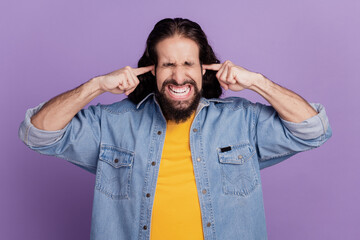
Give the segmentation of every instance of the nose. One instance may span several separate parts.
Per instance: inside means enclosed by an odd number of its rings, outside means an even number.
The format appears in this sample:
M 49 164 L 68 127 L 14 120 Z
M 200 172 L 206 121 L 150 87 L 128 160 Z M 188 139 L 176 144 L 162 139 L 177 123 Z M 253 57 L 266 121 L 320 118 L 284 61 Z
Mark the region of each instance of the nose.
M 185 82 L 186 80 L 186 70 L 181 66 L 177 66 L 173 68 L 172 77 L 178 84 L 181 84 Z

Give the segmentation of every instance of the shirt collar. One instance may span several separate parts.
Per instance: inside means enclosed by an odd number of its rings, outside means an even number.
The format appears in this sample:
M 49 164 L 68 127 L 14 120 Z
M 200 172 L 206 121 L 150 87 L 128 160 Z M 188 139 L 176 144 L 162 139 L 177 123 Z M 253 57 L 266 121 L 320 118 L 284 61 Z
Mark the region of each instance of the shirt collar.
M 142 104 L 152 95 L 153 95 L 153 99 L 155 100 L 155 94 L 153 93 L 148 94 L 143 100 L 142 100 L 137 104 L 136 108 L 139 109 Z

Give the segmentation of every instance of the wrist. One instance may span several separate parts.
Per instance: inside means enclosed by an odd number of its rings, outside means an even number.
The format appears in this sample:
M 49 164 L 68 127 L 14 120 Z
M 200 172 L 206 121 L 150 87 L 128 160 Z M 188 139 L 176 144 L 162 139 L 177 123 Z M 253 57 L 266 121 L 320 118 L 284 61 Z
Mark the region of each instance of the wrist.
M 270 85 L 271 81 L 265 77 L 265 76 L 260 73 L 253 73 L 255 74 L 253 79 L 254 79 L 252 84 L 249 88 L 249 89 L 258 93 L 259 93 L 266 90 Z
M 100 87 L 100 82 L 98 78 L 99 77 L 96 77 L 89 80 L 77 88 L 75 92 L 76 93 L 78 94 L 78 98 L 76 100 L 80 102 L 80 103 L 84 101 L 88 102 L 105 92 Z
M 88 83 L 91 90 L 91 92 L 95 93 L 99 95 L 105 92 L 106 92 L 106 91 L 102 89 L 101 84 L 101 83 L 103 76 L 97 76 L 99 77 L 95 77 L 89 80 Z

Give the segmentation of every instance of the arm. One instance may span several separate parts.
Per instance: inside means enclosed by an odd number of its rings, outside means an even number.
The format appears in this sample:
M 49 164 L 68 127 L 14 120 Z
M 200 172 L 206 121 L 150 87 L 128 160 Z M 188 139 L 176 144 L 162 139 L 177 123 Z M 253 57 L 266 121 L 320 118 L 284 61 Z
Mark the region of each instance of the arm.
M 293 92 L 274 83 L 262 75 L 258 73 L 253 84 L 249 89 L 253 90 L 265 98 L 275 109 L 278 113 L 282 119 L 292 122 L 299 123 L 316 115 L 317 113 L 310 105 L 307 101 L 306 101 L 300 96 Z
M 31 119 L 32 124 L 37 128 L 43 130 L 50 131 L 54 131 L 58 130 L 63 129 L 80 110 L 87 104 L 97 96 L 104 92 L 98 87 L 98 78 L 94 78 L 76 88 L 72 90 L 66 92 L 55 97 L 42 106 L 40 111 L 35 114 Z
M 154 66 L 147 66 L 149 67 L 136 68 L 126 67 L 102 76 L 96 77 L 76 88 L 53 98 L 44 105 L 31 119 L 31 123 L 38 129 L 49 131 L 55 131 L 64 128 L 79 111 L 97 96 L 108 91 L 117 94 L 124 93 L 128 95 L 135 89 L 139 82 L 137 76 L 152 70 Z
M 123 93 L 128 94 L 135 89 L 138 83 L 136 75 L 138 75 L 152 69 L 150 65 L 149 67 L 134 69 L 126 67 L 105 75 L 94 78 L 75 89 L 64 93 L 52 99 L 45 104 L 40 104 L 37 108 L 28 109 L 26 113 L 25 119 L 21 124 L 19 130 L 19 137 L 28 147 L 42 154 L 56 156 L 64 159 L 92 173 L 96 172 L 101 136 L 101 105 L 91 106 L 87 109 L 81 109 L 94 98 L 100 94 L 107 91 L 114 93 Z
M 317 113 L 302 97 L 293 92 L 274 83 L 259 73 L 255 73 L 235 65 L 231 61 L 226 61 L 222 64 L 203 65 L 203 68 L 211 70 L 218 71 L 216 75 L 221 85 L 225 90 L 229 89 L 235 91 L 240 91 L 244 89 L 249 89 L 258 93 L 262 96 L 273 106 L 280 116 L 282 118 L 287 121 L 299 123 L 316 115 Z
M 205 65 L 203 68 L 211 70 L 218 71 L 216 75 L 222 87 L 226 90 L 240 91 L 244 89 L 249 89 L 258 93 L 266 99 L 272 106 L 267 106 L 259 103 L 255 104 L 256 120 L 255 137 L 260 169 L 271 166 L 278 163 L 299 152 L 305 151 L 319 146 L 329 139 L 332 133 L 325 110 L 320 104 L 309 104 L 301 97 L 293 92 L 282 87 L 272 82 L 260 74 L 249 71 L 241 67 L 236 66 L 229 61 L 227 61 L 222 64 L 217 64 Z

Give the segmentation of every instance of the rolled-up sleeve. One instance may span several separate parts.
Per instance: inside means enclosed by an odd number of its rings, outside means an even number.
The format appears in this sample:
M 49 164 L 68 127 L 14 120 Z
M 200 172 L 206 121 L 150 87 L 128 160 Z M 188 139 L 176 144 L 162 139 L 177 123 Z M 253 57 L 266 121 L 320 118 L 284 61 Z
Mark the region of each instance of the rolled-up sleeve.
M 31 122 L 31 117 L 35 115 L 43 106 L 46 102 L 43 102 L 36 107 L 28 109 L 26 112 L 25 118 L 23 122 L 21 124 L 19 130 L 19 137 L 27 146 L 32 147 L 39 147 L 43 146 L 50 145 L 61 139 L 65 132 L 69 124 L 66 125 L 63 129 L 55 131 L 46 131 L 39 129 L 36 128 Z
M 287 121 L 281 118 L 282 122 L 293 135 L 303 139 L 313 139 L 321 136 L 322 135 L 326 136 L 325 135 L 329 127 L 329 122 L 326 113 L 325 109 L 321 104 L 317 103 L 311 103 L 310 105 L 316 110 L 318 114 L 308 119 L 303 121 L 304 122 L 296 123 Z
M 95 173 L 97 166 L 100 145 L 101 131 L 101 105 L 91 106 L 87 109 L 83 109 L 76 114 L 73 118 L 63 129 L 56 131 L 48 131 L 37 129 L 31 122 L 31 117 L 38 112 L 45 103 L 42 103 L 36 107 L 27 110 L 24 121 L 20 124 L 19 131 L 19 137 L 29 148 L 42 154 L 54 156 L 65 159 L 70 162 L 85 169 L 86 170 Z
M 325 109 L 321 104 L 315 103 L 311 103 L 311 106 L 316 110 L 318 114 L 299 123 L 290 122 L 281 118 L 272 106 L 263 105 L 259 103 L 255 105 L 259 108 L 256 123 L 256 140 L 258 157 L 260 164 L 260 168 L 264 168 L 278 163 L 297 153 L 318 147 L 328 140 L 331 136 L 332 132 Z

